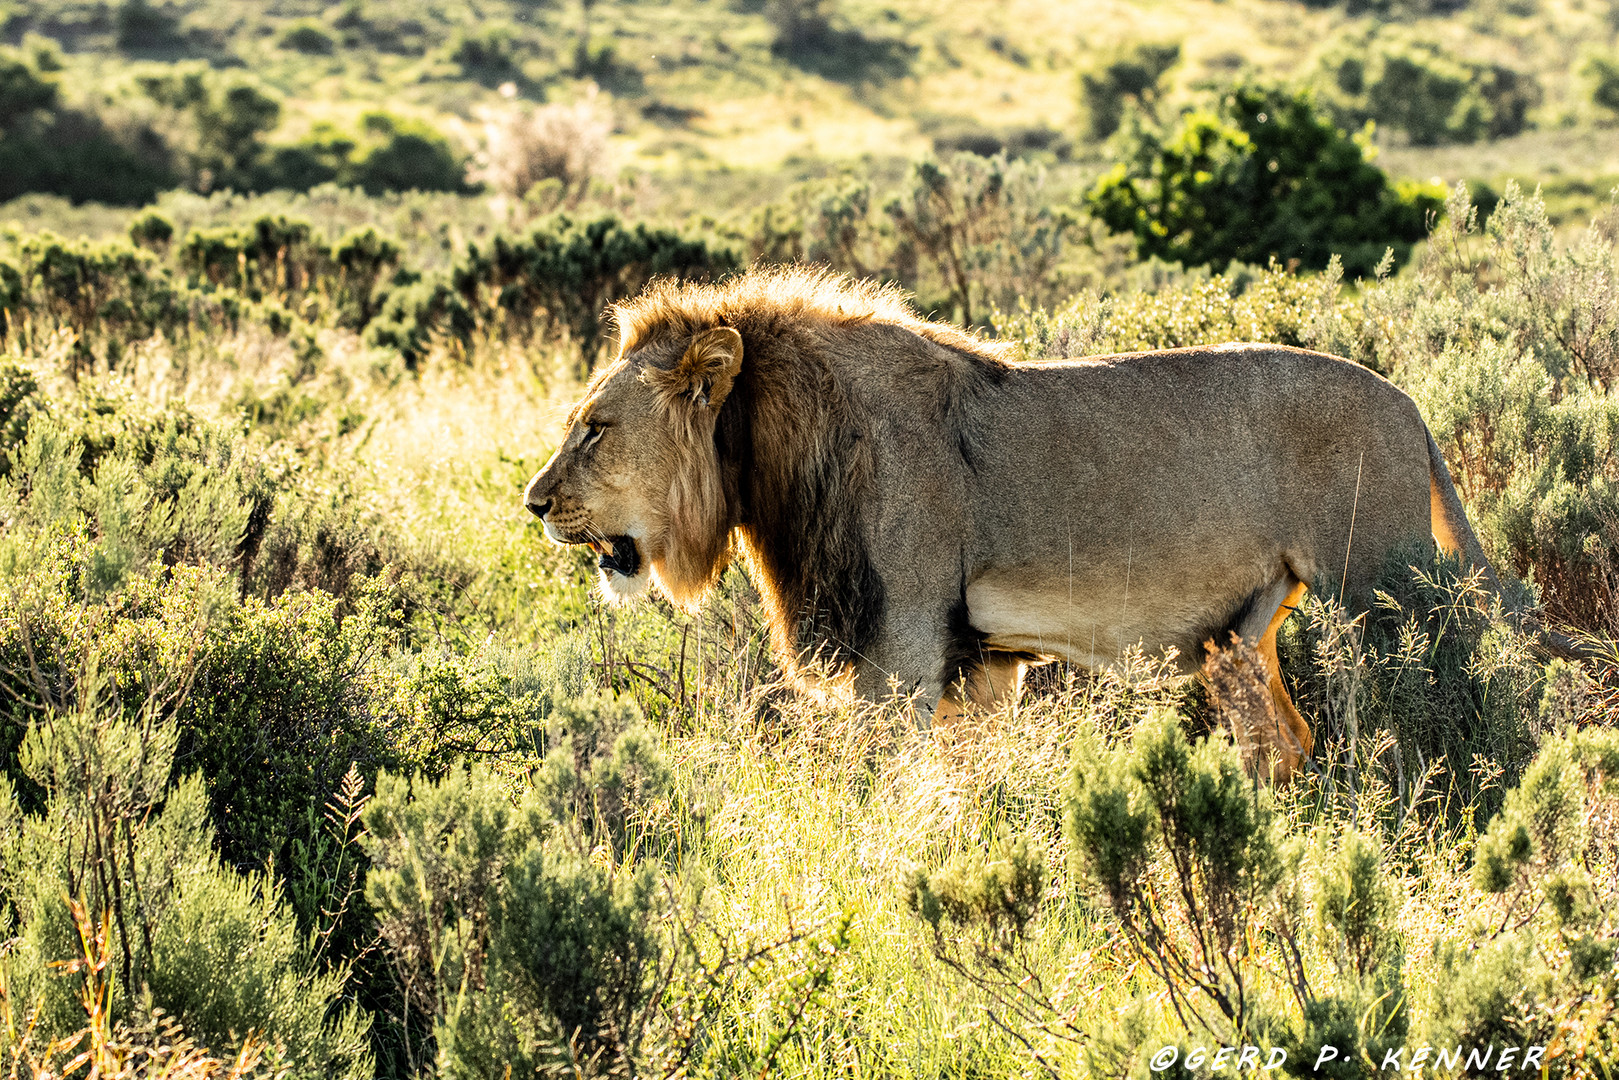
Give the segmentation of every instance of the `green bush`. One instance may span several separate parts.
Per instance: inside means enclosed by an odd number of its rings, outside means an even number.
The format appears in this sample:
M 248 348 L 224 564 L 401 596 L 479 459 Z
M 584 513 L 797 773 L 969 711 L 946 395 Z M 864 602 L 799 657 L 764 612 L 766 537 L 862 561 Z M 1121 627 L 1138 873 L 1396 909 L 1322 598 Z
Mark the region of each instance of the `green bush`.
M 1614 534 L 1619 518 L 1619 402 L 1579 384 L 1560 394 L 1539 359 L 1505 342 L 1483 342 L 1475 349 L 1453 348 L 1440 357 L 1413 388 L 1467 498 L 1475 527 L 1491 540 L 1500 561 L 1521 577 L 1533 577 L 1547 605 L 1579 626 L 1596 626 L 1603 616 L 1605 591 L 1593 587 L 1593 578 L 1606 578 L 1619 555 Z
M 1477 845 L 1472 883 L 1490 898 L 1472 921 L 1470 940 L 1440 945 L 1426 1038 L 1434 1046 L 1494 1047 L 1573 1046 L 1589 1064 L 1589 1075 L 1600 1075 L 1619 1065 L 1619 1041 L 1612 1022 L 1612 1004 L 1619 980 L 1614 960 L 1616 941 L 1610 891 L 1593 881 L 1585 855 L 1594 841 L 1593 824 L 1619 805 L 1619 733 L 1602 729 L 1564 734 L 1547 741 Z
M 10 477 L 16 454 L 26 440 L 30 424 L 35 413 L 47 411 L 49 406 L 35 373 L 12 358 L 0 356 L 0 478 Z
M 1225 275 L 1172 274 L 1162 287 L 1106 296 L 1081 293 L 1062 305 L 1046 309 L 1022 305 L 1016 315 L 998 310 L 990 317 L 996 336 L 1015 343 L 1024 359 L 1068 358 L 1231 342 L 1263 342 L 1294 346 L 1312 345 L 1322 297 L 1319 283 L 1287 271 L 1274 260 L 1265 271 L 1233 266 Z
M 59 193 L 75 202 L 94 201 L 125 205 L 143 204 L 176 181 L 164 140 L 148 128 L 139 127 L 128 136 L 116 136 L 96 115 L 60 105 L 57 77 L 9 49 L 0 49 L 0 202 L 31 192 Z
M 709 280 L 738 268 L 733 252 L 669 230 L 629 224 L 610 214 L 583 221 L 558 213 L 537 223 L 527 234 L 512 239 L 499 234 L 485 247 L 473 243 L 450 270 L 450 278 L 417 282 L 390 294 L 369 340 L 398 349 L 413 364 L 434 333 L 466 342 L 476 321 L 520 339 L 545 331 L 565 333 L 579 346 L 587 363 L 593 362 L 602 344 L 601 316 L 611 303 L 634 295 L 655 277 Z
M 1398 944 L 1374 918 L 1390 906 L 1383 852 L 1375 839 L 1352 832 L 1312 846 L 1286 832 L 1267 791 L 1247 779 L 1235 748 L 1220 734 L 1190 745 L 1172 713 L 1138 729 L 1130 744 L 1101 755 L 1076 755 L 1067 831 L 1081 874 L 1120 926 L 1130 951 L 1168 994 L 1173 1010 L 1165 1019 L 1191 1037 L 1212 1036 L 1219 1045 L 1270 1044 L 1288 1048 L 1287 1074 L 1310 1076 L 1316 1047 L 1331 1043 L 1343 1052 L 1328 1074 L 1355 1078 L 1374 1068 L 1386 1049 L 1402 1045 L 1408 1024 Z M 1263 964 L 1252 945 L 1261 918 L 1275 937 L 1281 984 L 1290 992 L 1288 1004 L 1261 990 Z M 1316 942 L 1334 962 L 1306 965 Z M 1116 1033 L 1114 1041 L 1142 1045 L 1141 1033 Z M 1182 900 L 1172 908 L 1154 900 L 1166 890 Z M 1312 913 L 1304 907 L 1310 892 L 1316 897 Z M 1180 1061 L 1178 1075 L 1196 1075 Z
M 1127 106 L 1134 105 L 1150 112 L 1156 107 L 1164 75 L 1180 60 L 1181 49 L 1178 43 L 1141 43 L 1080 74 L 1080 103 L 1086 135 L 1094 141 L 1101 141 L 1113 135 L 1121 126 Z
M 398 286 L 385 292 L 378 316 L 367 329 L 366 339 L 369 344 L 393 350 L 401 355 L 409 368 L 414 370 L 436 340 L 467 348 L 478 323 L 476 316 L 459 292 L 440 276 Z
M 180 29 L 179 19 L 167 9 L 155 6 L 146 0 L 121 0 L 113 20 L 118 49 L 135 53 L 168 53 L 185 47 L 186 40 Z
M 1541 735 L 1534 714 L 1544 671 L 1523 642 L 1496 619 L 1493 599 L 1476 576 L 1464 575 L 1458 560 L 1414 547 L 1392 554 L 1377 584 L 1378 603 L 1361 621 L 1351 624 L 1333 602 L 1339 581 L 1320 581 L 1303 605 L 1303 618 L 1283 633 L 1278 646 L 1296 704 L 1313 722 L 1322 784 L 1348 799 L 1350 792 L 1380 790 L 1385 803 L 1356 811 L 1366 819 L 1397 822 L 1419 804 L 1432 802 L 1429 812 L 1456 822 L 1469 815 L 1482 819 L 1497 809 L 1503 784 L 1515 783 Z
M 176 249 L 176 260 L 194 286 L 205 284 L 237 289 L 254 301 L 269 295 L 290 295 L 311 291 L 321 276 L 329 273 L 330 249 L 313 236 L 313 227 L 306 221 L 266 215 L 246 226 L 223 226 L 190 231 Z
M 565 707 L 539 783 L 514 807 L 504 784 L 484 769 L 454 770 L 440 782 L 383 775 L 363 817 L 366 832 L 361 841 L 374 863 L 365 887 L 401 983 L 413 1004 L 433 1020 L 434 1049 L 420 1048 L 412 1055 L 417 1070 L 433 1059 L 440 1074 L 459 1077 L 495 1076 L 505 1069 L 525 1073 L 592 1059 L 633 1068 L 640 1058 L 663 949 L 657 927 L 662 905 L 653 871 L 619 860 L 630 853 L 622 848 L 605 865 L 590 856 L 590 839 L 608 825 L 599 817 L 580 819 L 574 812 L 607 813 L 622 830 L 649 801 L 666 796 L 668 771 L 635 716 L 608 702 L 582 701 Z
M 364 328 L 376 314 L 379 290 L 386 274 L 398 268 L 401 252 L 397 243 L 370 225 L 349 231 L 331 249 L 331 260 L 337 268 L 340 282 L 339 303 L 343 305 L 343 321 L 349 326 Z
M 1043 196 L 1045 170 L 1022 161 L 1009 161 L 1004 153 L 988 160 L 963 152 L 944 162 L 920 161 L 912 169 L 906 181 L 883 208 L 904 248 L 895 261 L 912 263 L 909 278 L 919 286 L 941 289 L 940 306 L 952 317 L 969 326 L 984 319 L 987 305 L 1015 303 L 1020 297 L 1042 300 L 1075 221 Z M 922 262 L 932 275 L 925 280 L 917 273 L 916 262 Z
M 461 31 L 447 48 L 445 54 L 449 62 L 460 68 L 464 76 L 490 85 L 521 77 L 521 55 L 524 50 L 523 43 L 509 26 L 496 25 Z
M 250 183 L 254 190 L 284 189 L 302 191 L 327 183 L 360 188 L 370 195 L 396 191 L 468 192 L 465 157 L 440 132 L 424 122 L 404 119 L 384 112 L 369 112 L 363 117 L 361 131 L 352 137 L 327 124 L 319 124 L 298 143 L 267 147 L 256 157 Z
M 1590 93 L 1592 101 L 1601 109 L 1612 115 L 1619 115 L 1619 64 L 1603 56 L 1595 55 L 1588 58 L 1582 72 L 1590 81 Z
M 1464 186 L 1457 185 L 1442 224 L 1417 273 L 1383 281 L 1318 323 L 1318 346 L 1347 355 L 1388 374 L 1413 392 L 1450 464 L 1487 552 L 1499 565 L 1535 582 L 1553 615 L 1585 628 L 1611 632 L 1619 536 L 1614 525 L 1614 486 L 1619 479 L 1612 386 L 1619 377 L 1619 247 L 1609 226 L 1601 219 L 1565 244 L 1558 241 L 1542 201 L 1510 183 L 1482 231 Z
M 363 118 L 363 127 L 368 139 L 356 151 L 347 176 L 340 175 L 340 181 L 351 183 L 373 196 L 385 191 L 462 191 L 467 189 L 464 155 L 457 153 L 445 137 L 427 125 L 374 111 Z
M 1324 268 L 1336 253 L 1348 273 L 1369 275 L 1391 247 L 1402 262 L 1414 243 L 1426 235 L 1428 218 L 1442 206 L 1442 195 L 1423 186 L 1391 185 L 1382 172 L 1365 159 L 1361 144 L 1318 115 L 1308 95 L 1249 86 L 1230 91 L 1215 110 L 1187 112 L 1170 132 L 1157 132 L 1141 124 L 1123 136 L 1122 162 L 1086 195 L 1091 211 L 1113 232 L 1135 234 L 1138 255 L 1221 269 L 1234 260 L 1261 264 L 1274 257 L 1312 269 Z
M 203 66 L 192 64 L 139 76 L 136 81 L 143 93 L 155 103 L 170 110 L 187 129 L 187 144 L 183 147 L 190 186 L 202 191 L 218 189 L 252 190 L 254 171 L 264 151 L 263 136 L 277 125 L 281 114 L 280 99 L 243 76 L 219 77 Z
M 166 251 L 174 235 L 174 225 L 167 217 L 154 210 L 147 210 L 135 216 L 131 221 L 127 231 L 131 242 L 143 248 L 161 253 Z
M 207 777 L 222 847 L 231 861 L 254 866 L 298 836 L 307 806 L 319 804 L 356 760 L 367 771 L 416 763 L 449 739 L 473 749 L 513 745 L 529 706 L 524 697 L 493 693 L 483 662 L 383 664 L 407 635 L 402 623 L 436 601 L 415 581 L 454 582 L 457 571 L 419 574 L 407 552 L 373 522 L 360 521 L 362 497 L 308 499 L 291 476 L 272 477 L 236 427 L 206 423 L 181 410 L 150 411 L 127 399 L 44 400 L 27 369 L 4 368 L 9 427 L 27 435 L 3 448 L 11 469 L 0 485 L 9 525 L 0 544 L 0 574 L 15 585 L 0 601 L 8 616 L 0 641 L 9 703 L 0 715 L 0 767 L 20 780 L 14 752 L 41 693 L 28 671 L 66 678 L 77 657 L 96 652 L 131 694 L 150 684 L 142 672 L 152 665 L 188 688 L 171 712 L 178 725 L 182 761 Z M 376 581 L 386 569 L 394 576 L 392 587 Z
M 1341 127 L 1358 128 L 1369 121 L 1403 134 L 1412 144 L 1427 146 L 1515 135 L 1527 128 L 1529 111 L 1540 103 L 1540 87 L 1529 77 L 1500 65 L 1480 64 L 1454 58 L 1435 43 L 1393 30 L 1380 29 L 1348 36 L 1322 57 L 1321 104 Z
M 310 56 L 328 55 L 334 52 L 336 45 L 334 37 L 319 23 L 308 20 L 303 20 L 292 25 L 284 32 L 279 40 L 279 47 Z
M 40 1041 L 77 1036 L 89 1020 L 76 995 L 86 975 L 81 967 L 64 978 L 50 967 L 84 957 L 65 899 L 79 900 L 107 931 L 106 1025 L 160 1009 L 178 1021 L 188 1035 L 226 1057 L 253 1031 L 272 1045 L 272 1062 L 290 1077 L 370 1077 L 369 1019 L 343 1000 L 345 977 L 316 965 L 309 942 L 280 901 L 275 884 L 258 875 L 243 877 L 221 864 L 214 853 L 203 785 L 196 778 L 170 785 L 176 746 L 175 729 L 147 711 L 136 719 L 78 710 L 51 714 L 29 732 L 19 756 L 25 775 L 46 794 L 38 812 L 23 812 L 9 780 L 0 775 L 0 897 L 15 911 L 17 936 L 0 960 L 0 983 Z M 0 1027 L 0 1052 L 12 1051 L 20 1029 Z
M 356 138 L 342 133 L 329 123 L 318 123 L 297 143 L 267 147 L 255 175 L 254 186 L 257 191 L 281 190 L 306 191 L 323 184 L 344 183 L 353 186 L 351 159 L 359 143 Z

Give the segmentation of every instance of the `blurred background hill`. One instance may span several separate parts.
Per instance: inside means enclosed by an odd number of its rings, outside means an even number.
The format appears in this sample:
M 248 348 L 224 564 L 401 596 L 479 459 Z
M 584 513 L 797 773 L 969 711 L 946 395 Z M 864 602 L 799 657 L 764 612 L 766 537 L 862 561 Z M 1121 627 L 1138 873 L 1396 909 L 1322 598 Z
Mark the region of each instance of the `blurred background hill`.
M 1363 133 L 1392 177 L 1483 184 L 1486 206 L 1508 177 L 1544 185 L 1552 216 L 1583 219 L 1619 177 L 1619 5 L 1606 0 L 1348 0 L 1338 3 L 1244 0 L 1060 3 L 1043 0 L 686 0 L 626 3 L 603 0 L 483 0 L 477 3 L 148 0 L 7 0 L 0 8 L 0 200 L 54 194 L 73 204 L 141 205 L 163 192 L 306 190 L 327 182 L 366 189 L 466 192 L 500 187 L 477 160 L 500 144 L 501 118 L 549 105 L 550 138 L 572 150 L 547 170 L 565 183 L 609 183 L 644 216 L 737 218 L 778 198 L 794 182 L 852 169 L 889 177 L 925 153 L 1004 153 L 1050 165 L 1059 190 L 1087 186 L 1110 155 L 1108 139 L 1138 111 L 1164 119 L 1222 89 L 1254 80 L 1310 89 L 1319 108 L 1344 130 Z M 0 211 L 0 219 L 75 221 L 60 203 L 36 199 Z M 83 227 L 122 232 L 118 224 L 80 216 Z

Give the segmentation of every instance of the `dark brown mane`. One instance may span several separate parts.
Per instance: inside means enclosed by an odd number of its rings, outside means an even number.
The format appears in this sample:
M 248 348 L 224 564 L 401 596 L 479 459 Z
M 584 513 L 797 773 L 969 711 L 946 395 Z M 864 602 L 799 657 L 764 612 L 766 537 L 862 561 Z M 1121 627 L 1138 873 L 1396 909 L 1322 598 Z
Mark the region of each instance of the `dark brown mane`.
M 682 285 L 670 279 L 659 280 L 634 299 L 616 305 L 611 313 L 620 335 L 620 354 L 626 354 L 653 344 L 681 340 L 716 326 L 732 326 L 746 338 L 779 337 L 790 330 L 816 324 L 837 326 L 861 323 L 881 323 L 902 327 L 926 339 L 966 355 L 989 367 L 1005 366 L 1008 348 L 949 324 L 928 320 L 919 315 L 896 286 L 856 280 L 824 270 L 793 266 L 752 270 L 714 285 Z
M 686 468 L 712 469 L 720 499 L 700 514 L 697 507 L 676 507 L 686 520 L 712 520 L 717 545 L 732 535 L 763 596 L 775 645 L 785 661 L 814 657 L 837 664 L 854 660 L 871 643 L 883 619 L 887 593 L 866 546 L 866 523 L 875 494 L 873 438 L 881 405 L 863 397 L 847 374 L 867 362 L 888 373 L 907 361 L 940 380 L 934 404 L 942 428 L 971 462 L 973 437 L 958 422 L 961 399 L 1007 376 L 1006 348 L 955 327 L 919 317 L 896 288 L 798 267 L 751 271 L 715 285 L 690 285 L 663 281 L 613 310 L 621 340 L 619 355 L 678 347 L 719 326 L 736 330 L 743 342 L 743 358 L 736 383 L 712 427 L 712 447 Z M 723 546 L 710 545 L 715 555 L 689 576 L 692 587 L 705 588 L 724 567 Z M 942 347 L 956 359 L 942 366 L 926 356 Z M 896 333 L 916 335 L 914 351 L 895 342 Z M 660 355 L 657 365 L 676 362 Z

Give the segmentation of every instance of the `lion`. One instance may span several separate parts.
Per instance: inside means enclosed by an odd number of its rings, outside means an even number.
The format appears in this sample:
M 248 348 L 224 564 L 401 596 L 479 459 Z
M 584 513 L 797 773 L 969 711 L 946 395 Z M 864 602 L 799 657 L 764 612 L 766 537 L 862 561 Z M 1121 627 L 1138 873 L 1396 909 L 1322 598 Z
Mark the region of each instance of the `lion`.
M 762 596 L 775 652 L 789 672 L 825 664 L 868 700 L 913 692 L 926 710 L 987 706 L 1017 693 L 1026 665 L 1059 658 L 1093 670 L 1113 664 L 1131 647 L 1172 652 L 1190 672 L 1209 644 L 1240 636 L 1263 655 L 1278 728 L 1257 738 L 1283 782 L 1310 756 L 1314 737 L 1284 687 L 1276 650 L 1277 630 L 1317 579 L 1339 581 L 1345 605 L 1364 612 L 1388 555 L 1414 541 L 1454 552 L 1497 584 L 1433 438 L 1411 397 L 1368 368 L 1313 351 L 1265 344 L 1232 344 L 1059 361 L 1015 362 L 1007 347 L 918 315 L 896 290 L 801 269 L 751 271 L 718 285 L 656 284 L 613 310 L 621 345 L 570 412 L 563 443 L 526 488 L 525 502 L 552 541 L 593 547 L 605 596 L 624 600 L 653 589 L 690 611 L 737 555 Z

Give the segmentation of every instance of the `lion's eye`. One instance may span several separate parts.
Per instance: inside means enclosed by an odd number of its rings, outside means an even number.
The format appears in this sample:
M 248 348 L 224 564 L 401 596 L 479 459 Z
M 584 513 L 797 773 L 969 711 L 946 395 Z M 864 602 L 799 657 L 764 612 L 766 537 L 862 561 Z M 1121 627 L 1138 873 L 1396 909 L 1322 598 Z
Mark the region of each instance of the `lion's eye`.
M 587 446 L 592 444 L 598 440 L 605 429 L 607 425 L 594 421 L 590 421 L 585 423 L 585 433 L 581 446 Z

